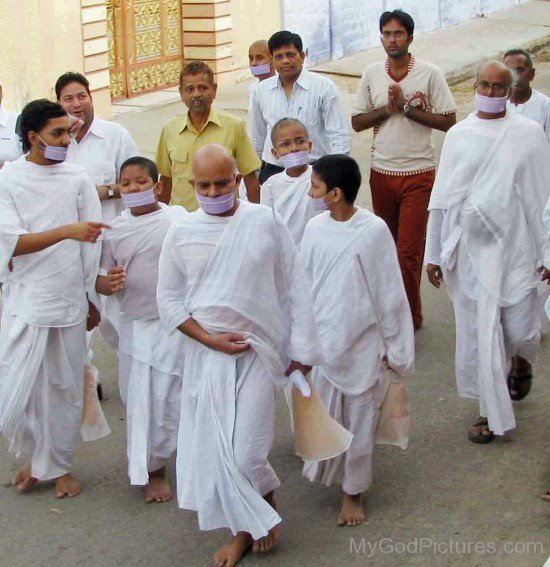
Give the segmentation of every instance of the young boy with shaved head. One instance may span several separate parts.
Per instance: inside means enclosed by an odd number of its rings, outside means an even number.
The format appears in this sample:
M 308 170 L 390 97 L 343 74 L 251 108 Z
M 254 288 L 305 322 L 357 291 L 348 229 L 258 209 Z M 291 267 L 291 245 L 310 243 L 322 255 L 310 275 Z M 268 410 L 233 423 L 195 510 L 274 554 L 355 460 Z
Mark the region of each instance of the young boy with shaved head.
M 273 147 L 272 152 L 275 158 L 281 161 L 286 168 L 283 172 L 273 175 L 262 185 L 260 203 L 272 207 L 279 214 L 286 224 L 297 246 L 300 246 L 304 230 L 309 220 L 323 210 L 315 207 L 315 202 L 307 195 L 311 185 L 311 176 L 310 153 L 312 146 L 307 129 L 303 123 L 293 118 L 283 118 L 274 125 L 271 134 Z
M 320 362 L 320 348 L 316 332 L 308 282 L 287 227 L 271 209 L 241 201 L 235 196 L 241 176 L 235 173 L 235 161 L 223 146 L 210 144 L 197 151 L 194 157 L 191 182 L 201 208 L 168 230 L 161 254 L 157 295 L 160 314 L 168 331 L 179 329 L 185 336 L 181 415 L 177 452 L 178 499 L 180 507 L 197 511 L 200 529 L 230 528 L 233 535 L 231 542 L 215 553 L 215 565 L 233 567 L 250 547 L 259 552 L 267 551 L 278 542 L 281 519 L 274 502 L 274 492 L 280 483 L 267 459 L 273 439 L 275 394 L 288 382 L 287 376 L 297 368 L 306 374 L 311 366 Z

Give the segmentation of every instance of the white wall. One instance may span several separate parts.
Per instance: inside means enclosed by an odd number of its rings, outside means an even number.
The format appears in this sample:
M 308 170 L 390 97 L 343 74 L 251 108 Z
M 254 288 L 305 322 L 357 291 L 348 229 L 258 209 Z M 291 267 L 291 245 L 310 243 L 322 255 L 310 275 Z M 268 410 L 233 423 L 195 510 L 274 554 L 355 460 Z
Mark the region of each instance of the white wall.
M 282 0 L 282 28 L 300 34 L 308 51 L 308 63 L 314 64 L 331 59 L 335 59 L 379 45 L 378 18 L 383 11 L 399 8 L 411 14 L 415 22 L 415 32 L 428 31 L 451 25 L 521 3 L 528 0 Z

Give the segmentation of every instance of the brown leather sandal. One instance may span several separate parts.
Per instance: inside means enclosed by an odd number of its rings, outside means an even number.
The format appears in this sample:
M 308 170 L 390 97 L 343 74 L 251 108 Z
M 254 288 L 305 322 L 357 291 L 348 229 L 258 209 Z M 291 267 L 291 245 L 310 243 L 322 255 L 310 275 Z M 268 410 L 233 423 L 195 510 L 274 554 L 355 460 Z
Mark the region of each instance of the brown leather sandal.
M 507 384 L 511 399 L 514 401 L 519 401 L 525 398 L 529 393 L 531 389 L 533 376 L 532 372 L 521 374 L 514 369 L 512 369 L 507 379 Z
M 479 444 L 485 444 L 491 442 L 495 437 L 492 431 L 489 430 L 488 426 L 488 422 L 487 418 L 481 417 L 470 427 L 480 427 L 480 433 L 474 433 L 469 430 L 468 433 L 468 438 L 471 442 Z

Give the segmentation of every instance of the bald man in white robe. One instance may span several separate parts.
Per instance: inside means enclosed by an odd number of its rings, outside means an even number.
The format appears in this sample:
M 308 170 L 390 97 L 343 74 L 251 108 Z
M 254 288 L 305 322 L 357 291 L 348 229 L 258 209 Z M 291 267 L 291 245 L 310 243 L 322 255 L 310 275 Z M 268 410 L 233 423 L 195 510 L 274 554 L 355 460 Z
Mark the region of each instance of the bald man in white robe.
M 181 416 L 177 452 L 177 486 L 179 507 L 198 511 L 200 529 L 230 528 L 233 535 L 231 542 L 216 552 L 215 565 L 230 567 L 236 564 L 250 546 L 260 552 L 269 550 L 278 541 L 280 519 L 272 494 L 280 483 L 267 459 L 273 438 L 275 393 L 287 383 L 287 377 L 295 368 L 307 373 L 321 358 L 308 282 L 291 237 L 284 223 L 269 208 L 240 201 L 236 196 L 240 176 L 235 174 L 235 162 L 223 147 L 211 143 L 196 152 L 193 165 L 193 184 L 201 208 L 168 230 L 161 254 L 157 295 L 160 316 L 168 330 L 178 328 L 185 334 Z
M 511 395 L 523 395 L 530 386 L 531 368 L 540 336 L 540 321 L 537 310 L 537 285 L 540 279 L 547 280 L 550 274 L 544 266 L 550 266 L 550 246 L 542 224 L 542 212 L 550 193 L 550 166 L 548 142 L 540 125 L 506 110 L 506 103 L 512 83 L 511 73 L 502 63 L 494 61 L 484 64 L 479 71 L 476 84 L 476 111 L 449 131 L 444 142 L 439 169 L 429 205 L 430 215 L 427 238 L 426 261 L 429 281 L 437 287 L 444 281 L 453 302 L 456 322 L 456 373 L 459 395 L 480 400 L 480 418 L 469 428 L 468 437 L 472 442 L 486 443 L 516 427 Z

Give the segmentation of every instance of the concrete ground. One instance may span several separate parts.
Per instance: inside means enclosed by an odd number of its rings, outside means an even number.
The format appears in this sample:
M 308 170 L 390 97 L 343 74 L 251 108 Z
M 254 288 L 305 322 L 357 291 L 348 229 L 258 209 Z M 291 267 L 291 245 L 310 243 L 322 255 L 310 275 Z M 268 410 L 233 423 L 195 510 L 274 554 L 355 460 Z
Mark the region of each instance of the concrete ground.
M 357 528 L 335 528 L 340 496 L 337 488 L 327 489 L 300 479 L 301 463 L 293 454 L 287 411 L 282 401 L 278 405 L 275 441 L 270 459 L 282 482 L 278 497 L 284 531 L 279 549 L 264 557 L 246 556 L 242 567 L 387 566 L 541 567 L 550 553 L 550 505 L 538 500 L 539 492 L 550 486 L 549 439 L 550 426 L 549 339 L 543 341 L 532 392 L 524 401 L 515 404 L 519 427 L 509 437 L 486 446 L 475 446 L 466 440 L 466 428 L 477 416 L 476 403 L 457 398 L 453 371 L 454 319 L 447 295 L 423 282 L 425 325 L 417 334 L 417 375 L 410 384 L 412 418 L 411 443 L 407 451 L 386 447 L 376 449 L 374 486 L 366 498 L 367 524 Z M 157 505 L 144 503 L 141 489 L 129 487 L 126 476 L 124 412 L 117 391 L 115 357 L 100 340 L 95 345 L 96 363 L 102 372 L 106 399 L 103 406 L 114 434 L 99 442 L 79 445 L 75 460 L 75 474 L 84 482 L 84 494 L 73 500 L 55 500 L 51 484 L 40 485 L 27 495 L 17 495 L 9 485 L 16 468 L 8 456 L 6 444 L 0 441 L 0 567 L 97 567 L 109 566 L 200 567 L 210 565 L 211 554 L 228 538 L 224 531 L 199 533 L 195 514 L 179 510 L 174 502 Z M 144 154 L 153 155 L 161 125 L 182 108 L 180 103 L 137 112 L 124 112 L 117 119 L 131 130 Z M 218 107 L 245 118 L 246 84 L 220 92 Z M 550 95 L 550 50 L 538 53 L 536 87 Z M 354 135 L 354 154 L 367 178 L 370 135 Z M 471 81 L 452 87 L 459 106 L 459 119 L 471 110 Z M 349 110 L 358 77 L 335 77 Z M 370 206 L 369 192 L 365 180 L 359 203 Z

